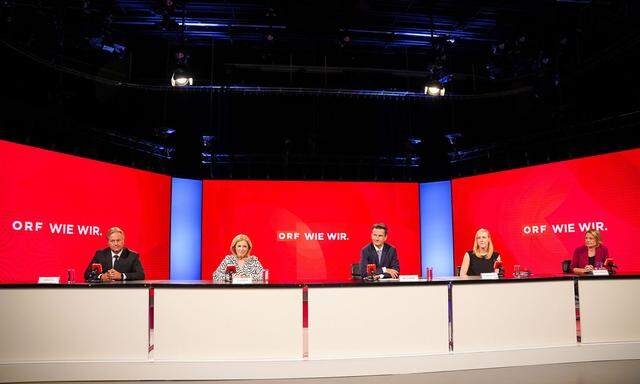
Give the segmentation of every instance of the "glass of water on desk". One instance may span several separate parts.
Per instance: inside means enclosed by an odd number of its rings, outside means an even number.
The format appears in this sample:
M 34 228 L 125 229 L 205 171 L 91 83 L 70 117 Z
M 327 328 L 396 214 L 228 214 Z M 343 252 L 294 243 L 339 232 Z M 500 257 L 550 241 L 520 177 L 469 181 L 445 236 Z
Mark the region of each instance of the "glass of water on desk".
M 71 268 L 67 269 L 67 282 L 68 284 L 72 284 L 75 283 L 75 269 Z
M 513 266 L 513 277 L 518 278 L 520 277 L 520 265 L 517 265 L 517 264 Z

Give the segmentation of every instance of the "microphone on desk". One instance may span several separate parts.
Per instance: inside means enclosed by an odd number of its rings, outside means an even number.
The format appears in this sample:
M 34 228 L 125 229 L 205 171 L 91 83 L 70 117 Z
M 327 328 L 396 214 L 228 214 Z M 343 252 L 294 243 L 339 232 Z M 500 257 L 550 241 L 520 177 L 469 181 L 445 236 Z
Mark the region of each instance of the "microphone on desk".
M 366 279 L 369 280 L 375 280 L 375 276 L 376 266 L 375 264 L 367 264 L 367 275 Z
M 493 268 L 495 272 L 496 268 L 498 271 L 498 275 L 499 277 L 503 277 L 504 275 L 503 265 L 502 261 L 498 260 L 497 259 L 494 263 Z
M 88 281 L 91 282 L 99 282 L 100 280 L 99 276 L 102 272 L 102 265 L 99 263 L 92 263 Z
M 235 274 L 237 270 L 237 267 L 234 265 L 227 265 L 225 272 L 226 276 L 227 274 L 228 281 L 232 281 L 232 277 L 234 273 Z
M 606 258 L 604 262 L 604 267 L 608 270 L 610 274 L 614 274 L 615 272 L 614 268 L 615 269 L 619 267 L 615 264 L 615 263 L 613 258 Z

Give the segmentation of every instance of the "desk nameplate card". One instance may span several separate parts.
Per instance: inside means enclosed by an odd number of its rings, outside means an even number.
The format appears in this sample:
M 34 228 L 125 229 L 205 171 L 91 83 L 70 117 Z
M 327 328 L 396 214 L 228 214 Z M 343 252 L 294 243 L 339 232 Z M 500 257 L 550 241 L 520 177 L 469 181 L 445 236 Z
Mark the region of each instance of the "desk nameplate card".
M 494 272 L 490 273 L 481 273 L 481 279 L 484 280 L 498 280 L 499 278 L 498 274 Z

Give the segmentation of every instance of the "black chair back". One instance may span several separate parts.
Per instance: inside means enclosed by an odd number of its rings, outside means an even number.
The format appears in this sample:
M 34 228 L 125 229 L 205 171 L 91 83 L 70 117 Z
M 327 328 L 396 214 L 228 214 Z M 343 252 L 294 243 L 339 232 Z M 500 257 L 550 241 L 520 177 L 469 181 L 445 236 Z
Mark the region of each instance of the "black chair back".
M 570 270 L 571 260 L 563 260 L 562 263 L 562 269 L 563 273 L 571 273 L 572 271 Z
M 352 263 L 351 266 L 351 273 L 352 279 L 357 279 L 361 278 L 359 263 Z

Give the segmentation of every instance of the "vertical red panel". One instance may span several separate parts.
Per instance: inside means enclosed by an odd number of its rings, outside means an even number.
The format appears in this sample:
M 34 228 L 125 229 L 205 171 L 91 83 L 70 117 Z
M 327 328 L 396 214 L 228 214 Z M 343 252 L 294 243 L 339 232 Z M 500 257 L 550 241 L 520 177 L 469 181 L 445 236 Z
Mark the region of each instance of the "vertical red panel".
M 420 267 L 418 185 L 413 183 L 311 182 L 228 181 L 205 181 L 203 195 L 203 230 L 202 277 L 208 280 L 224 255 L 229 254 L 230 241 L 237 233 L 246 233 L 251 239 L 254 246 L 253 252 L 270 272 L 271 281 L 306 281 L 350 278 L 350 264 L 358 262 L 360 249 L 370 241 L 371 225 L 377 222 L 385 222 L 389 227 L 388 242 L 397 248 L 401 265 L 401 273 L 418 275 Z M 294 237 L 297 232 L 298 238 L 283 239 L 278 237 L 288 235 Z M 337 238 L 330 238 L 331 234 L 337 234 Z

